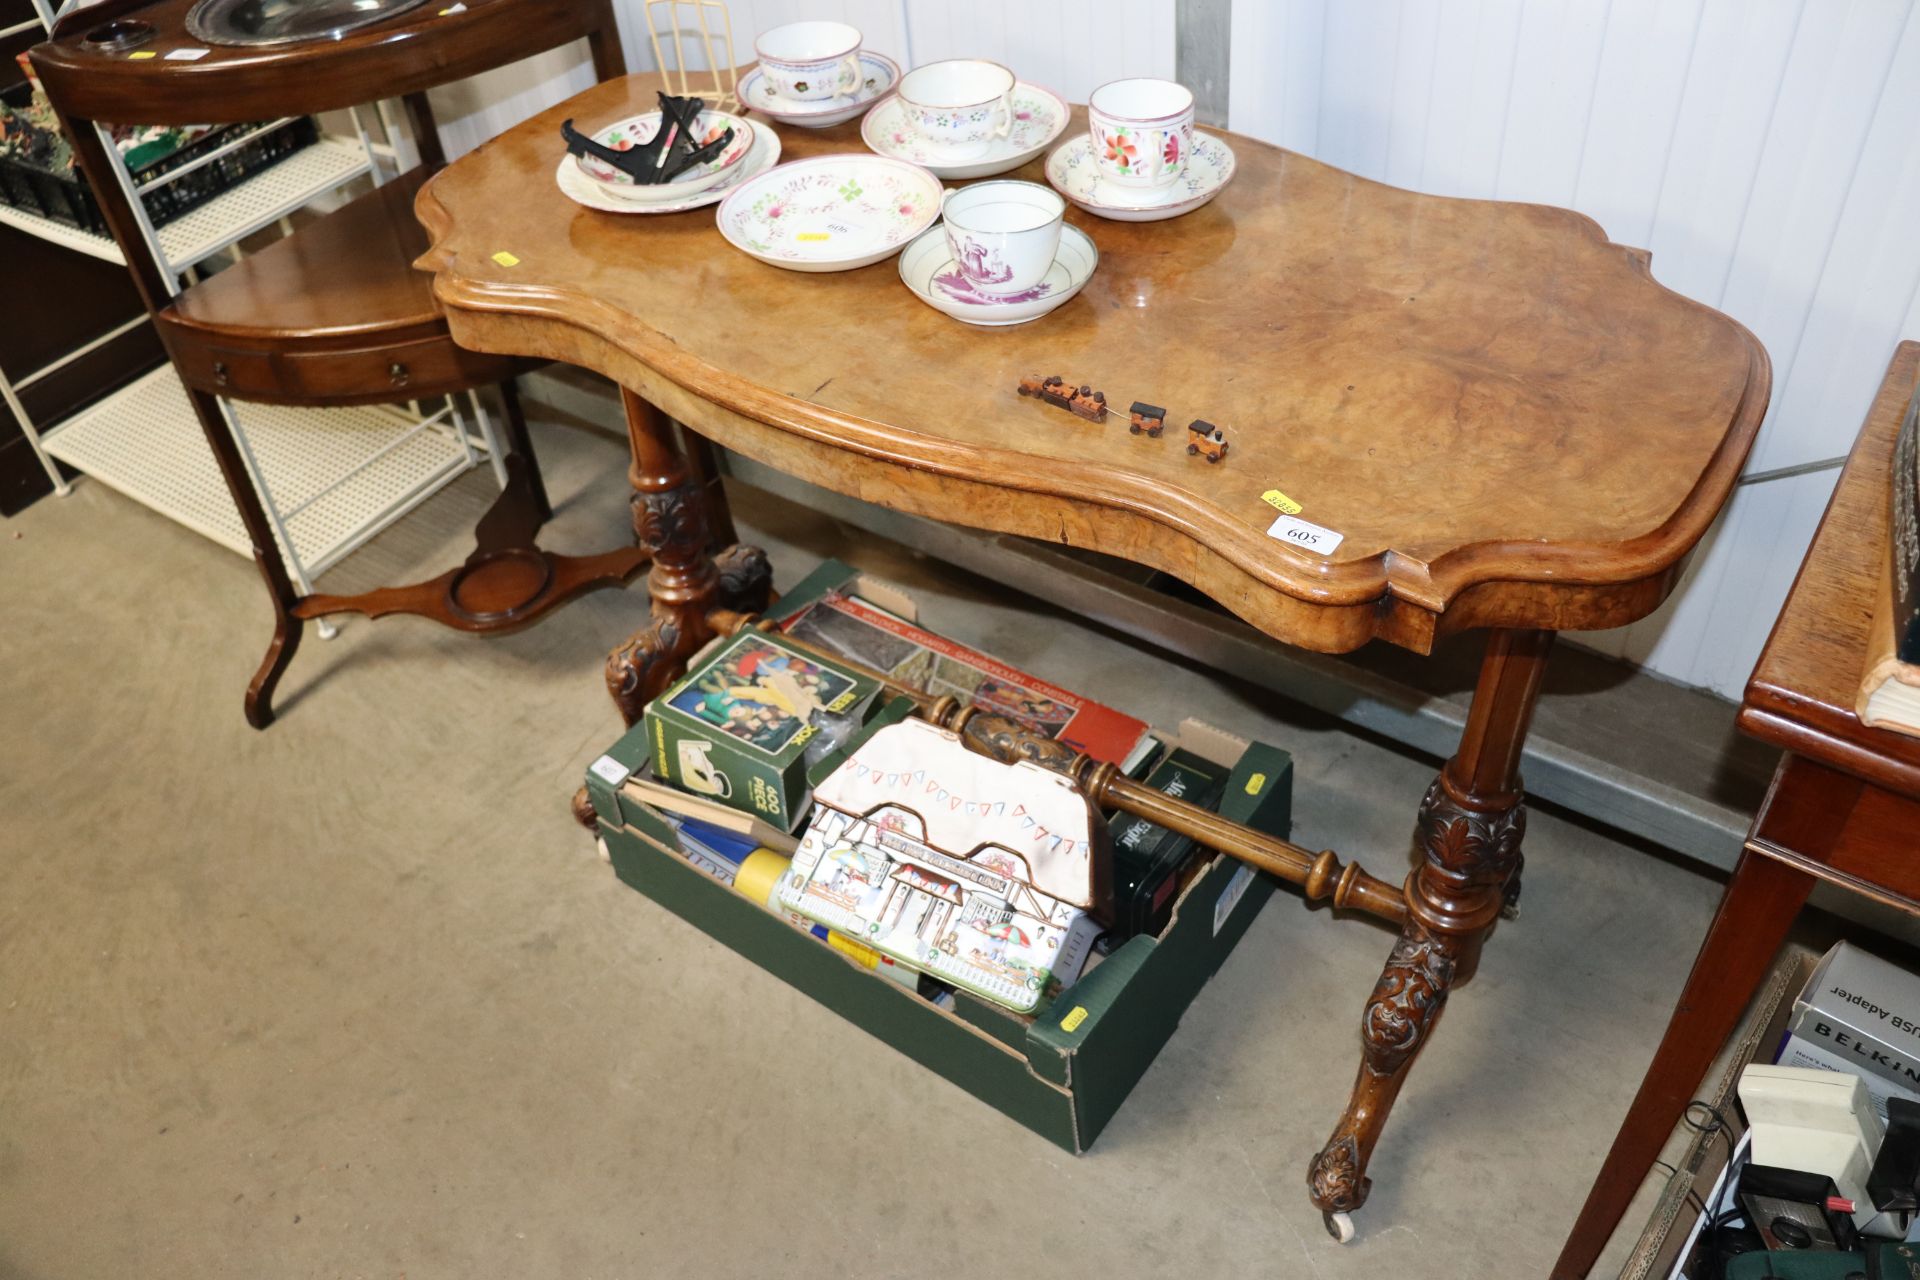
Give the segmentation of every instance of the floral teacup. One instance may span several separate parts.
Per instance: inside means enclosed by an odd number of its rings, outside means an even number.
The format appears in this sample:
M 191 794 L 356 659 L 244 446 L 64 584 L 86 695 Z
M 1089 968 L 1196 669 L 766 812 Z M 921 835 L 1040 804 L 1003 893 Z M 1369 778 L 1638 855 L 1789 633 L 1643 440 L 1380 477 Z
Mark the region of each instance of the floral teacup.
M 764 32 L 754 42 L 763 75 L 780 96 L 797 102 L 819 101 L 853 93 L 864 80 L 858 56 L 862 41 L 861 31 L 847 24 L 827 21 L 808 21 L 783 25 Z
M 1088 115 L 1093 158 L 1101 180 L 1119 187 L 1148 192 L 1169 190 L 1185 172 L 1195 116 L 1193 93 L 1177 83 L 1160 79 L 1138 78 L 1111 82 L 1096 89 L 1089 99 Z
M 983 60 L 959 59 L 931 63 L 915 69 L 901 79 L 897 94 L 909 127 L 922 139 L 956 161 L 986 154 L 995 139 L 1008 137 L 1013 123 L 1011 99 L 1017 78 L 1003 65 Z

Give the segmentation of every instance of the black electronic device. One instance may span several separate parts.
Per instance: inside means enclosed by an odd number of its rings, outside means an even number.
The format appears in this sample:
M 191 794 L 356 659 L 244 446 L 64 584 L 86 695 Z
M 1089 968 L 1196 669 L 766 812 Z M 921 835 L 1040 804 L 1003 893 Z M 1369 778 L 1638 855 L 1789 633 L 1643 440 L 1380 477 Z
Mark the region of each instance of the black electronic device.
M 1920 1206 L 1920 1104 L 1901 1098 L 1888 1098 L 1886 1134 L 1865 1185 L 1876 1209 L 1911 1217 Z
M 1841 1198 L 1830 1176 L 1800 1170 L 1749 1164 L 1740 1171 L 1737 1196 L 1751 1226 L 1758 1231 L 1770 1251 L 1850 1250 L 1858 1239 L 1849 1202 Z

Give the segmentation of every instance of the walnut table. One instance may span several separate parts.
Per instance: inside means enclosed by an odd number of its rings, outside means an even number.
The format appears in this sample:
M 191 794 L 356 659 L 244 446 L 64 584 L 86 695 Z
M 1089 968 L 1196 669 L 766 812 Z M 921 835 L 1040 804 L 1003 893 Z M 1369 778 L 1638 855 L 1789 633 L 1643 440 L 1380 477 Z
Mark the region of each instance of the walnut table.
M 1657 1052 L 1553 1272 L 1560 1278 L 1587 1274 L 1784 940 L 1815 882 L 1821 880 L 1919 915 L 1920 911 L 1920 740 L 1863 724 L 1853 710 L 1869 647 L 1869 622 L 1885 582 L 1883 556 L 1889 540 L 1894 442 L 1920 377 L 1920 343 L 1901 343 L 1744 695 L 1738 722 L 1741 730 L 1785 752 Z
M 831 489 L 904 512 L 1121 555 L 1179 576 L 1277 639 L 1327 652 L 1350 651 L 1377 637 L 1422 653 L 1451 631 L 1486 629 L 1486 656 L 1463 740 L 1417 810 L 1422 857 L 1390 915 L 1404 927 L 1362 1016 L 1363 1058 L 1350 1103 L 1307 1175 L 1313 1200 L 1339 1229 L 1368 1194 L 1367 1163 L 1407 1069 L 1517 884 L 1524 817 L 1518 761 L 1553 633 L 1627 624 L 1657 607 L 1728 494 L 1767 406 L 1768 357 L 1743 327 L 1654 283 L 1644 253 L 1612 244 L 1593 221 L 1557 208 L 1433 198 L 1388 188 L 1239 136 L 1237 177 L 1212 205 L 1170 222 L 1122 225 L 1069 211 L 1103 255 L 1084 292 L 1036 323 L 993 331 L 962 326 L 917 301 L 890 262 L 834 275 L 787 273 L 735 251 L 717 234 L 711 210 L 669 216 L 607 215 L 575 207 L 554 186 L 562 118 L 589 130 L 651 105 L 657 80 L 639 76 L 598 86 L 509 132 L 435 176 L 416 202 L 434 245 L 423 258 L 457 341 L 484 352 L 553 358 L 599 370 L 626 388 L 636 526 L 652 552 L 653 623 L 609 657 L 608 684 L 629 723 L 711 633 L 707 612 L 764 593 L 763 561 L 740 547 L 711 558 L 717 499 L 699 442 L 706 439 Z M 1140 399 L 1225 426 L 1232 450 L 1218 466 L 1185 452 L 1182 433 L 1129 435 L 1123 415 L 1098 426 L 1015 393 L 1022 375 L 1055 373 L 1101 389 L 1116 406 Z M 1304 508 L 1300 517 L 1342 535 L 1331 555 L 1313 554 L 1272 537 L 1272 489 Z M 786 158 L 862 149 L 856 122 L 822 132 L 782 129 Z M 1350 906 L 1349 878 L 1307 887 Z M 1043 180 L 1039 160 L 1012 176 Z

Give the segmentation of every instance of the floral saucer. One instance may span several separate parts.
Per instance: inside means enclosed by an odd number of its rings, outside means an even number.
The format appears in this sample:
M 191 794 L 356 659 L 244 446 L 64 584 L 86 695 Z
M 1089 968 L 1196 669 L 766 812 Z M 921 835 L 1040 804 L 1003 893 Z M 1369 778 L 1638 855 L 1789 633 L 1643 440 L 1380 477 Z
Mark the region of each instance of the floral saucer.
M 947 181 L 993 176 L 1017 168 L 1042 153 L 1064 130 L 1071 114 L 1067 103 L 1052 91 L 1030 83 L 1018 82 L 1013 92 L 1013 119 L 1009 137 L 993 141 L 986 155 L 958 162 L 947 158 L 945 148 L 927 142 L 912 131 L 899 96 L 891 94 L 872 107 L 861 123 L 862 140 L 876 153 L 920 164 Z
M 852 94 L 816 101 L 798 101 L 781 96 L 757 65 L 739 81 L 736 92 L 743 108 L 749 108 L 781 123 L 810 128 L 824 128 L 843 123 L 866 111 L 878 99 L 892 90 L 901 74 L 898 64 L 884 55 L 864 50 L 858 54 L 863 75 L 861 85 Z
M 670 182 L 640 185 L 632 177 L 596 155 L 575 156 L 575 163 L 611 197 L 646 204 L 673 203 L 722 183 L 730 170 L 748 157 L 756 144 L 758 131 L 743 117 L 705 109 L 696 120 L 699 144 L 711 141 L 731 129 L 734 136 L 723 151 Z M 610 149 L 623 152 L 653 140 L 664 118 L 658 109 L 625 119 L 596 132 L 592 140 Z
M 771 265 L 806 272 L 841 271 L 869 265 L 895 254 L 939 216 L 943 189 L 937 176 L 914 164 L 864 153 L 845 153 L 813 157 L 785 164 L 734 187 L 721 204 L 716 217 L 720 233 L 737 248 Z
M 584 173 L 572 155 L 563 155 L 555 174 L 556 182 L 563 194 L 580 205 L 604 212 L 624 214 L 649 214 L 682 212 L 718 203 L 731 191 L 746 181 L 773 168 L 779 160 L 781 144 L 776 131 L 764 123 L 747 121 L 755 136 L 750 150 L 716 185 L 676 199 L 647 203 L 608 194 L 602 185 Z
M 1026 323 L 1050 313 L 1075 296 L 1085 286 L 1098 263 L 1098 251 L 1089 235 L 1072 225 L 1064 225 L 1056 259 L 1039 284 L 1013 294 L 991 295 L 978 292 L 962 274 L 946 240 L 945 226 L 935 225 L 915 239 L 901 254 L 899 269 L 903 282 L 924 302 L 956 320 L 980 327 L 1002 327 Z
M 1163 192 L 1143 193 L 1117 187 L 1101 181 L 1094 159 L 1090 135 L 1082 134 L 1059 146 L 1046 160 L 1046 179 L 1074 204 L 1092 214 L 1117 221 L 1148 222 L 1173 218 L 1200 208 L 1217 196 L 1233 177 L 1235 165 L 1234 153 L 1223 140 L 1195 129 L 1184 175 Z

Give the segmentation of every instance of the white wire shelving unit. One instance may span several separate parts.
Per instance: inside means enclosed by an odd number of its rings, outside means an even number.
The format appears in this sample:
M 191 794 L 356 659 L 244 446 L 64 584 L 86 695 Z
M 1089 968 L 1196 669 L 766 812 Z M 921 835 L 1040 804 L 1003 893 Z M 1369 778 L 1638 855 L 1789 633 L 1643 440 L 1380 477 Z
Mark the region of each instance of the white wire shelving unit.
M 312 580 L 485 458 L 504 487 L 507 473 L 492 421 L 478 395 L 467 392 L 429 413 L 417 405 L 301 408 L 221 400 L 222 409 L 267 514 L 290 574 L 303 594 L 313 591 Z M 143 314 L 11 382 L 0 369 L 0 401 L 12 412 L 61 497 L 71 492 L 55 459 L 240 554 L 251 556 L 251 545 L 183 385 L 168 363 L 44 431 L 31 420 L 17 393 L 149 320 Z M 201 158 L 143 185 L 118 162 L 114 172 L 138 218 L 143 245 L 174 293 L 212 257 L 240 253 L 239 241 L 273 224 L 287 231 L 289 214 L 363 176 L 384 181 L 383 158 L 398 172 L 397 149 L 372 142 L 357 108 L 350 113 L 355 137 L 326 136 L 158 229 L 149 220 L 140 195 L 292 121 L 268 121 Z M 124 265 L 126 258 L 115 239 L 0 204 L 0 221 L 61 247 Z M 46 0 L 34 0 L 45 30 L 74 4 L 52 9 Z M 119 151 L 103 132 L 104 151 L 117 162 Z M 391 120 L 381 111 L 388 138 L 394 137 Z M 322 619 L 323 637 L 335 631 Z

